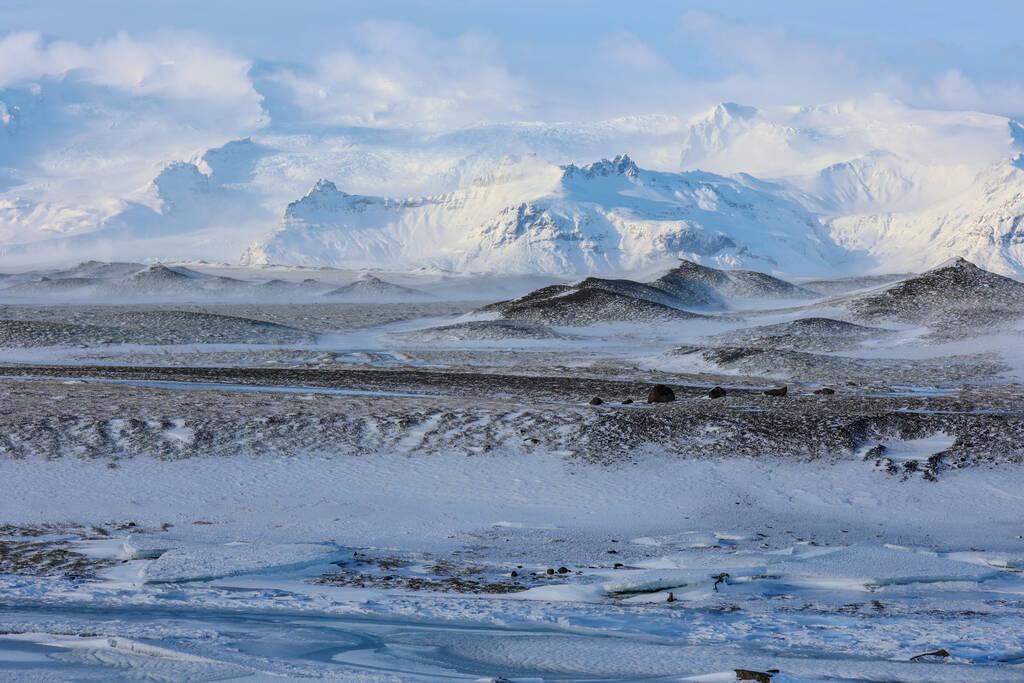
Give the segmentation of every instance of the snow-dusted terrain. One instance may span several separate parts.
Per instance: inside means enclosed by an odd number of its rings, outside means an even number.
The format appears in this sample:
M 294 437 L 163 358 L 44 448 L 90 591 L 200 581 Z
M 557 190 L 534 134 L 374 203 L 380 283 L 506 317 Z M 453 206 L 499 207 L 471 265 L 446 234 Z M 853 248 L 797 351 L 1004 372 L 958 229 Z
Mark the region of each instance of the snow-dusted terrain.
M 995 0 L 968 3 L 454 2 L 49 0 L 0 2 L 0 683 L 278 680 L 548 682 L 963 683 L 1024 681 L 1024 75 L 1019 66 L 1024 4 Z
M 955 258 L 924 273 L 793 283 L 753 270 L 722 270 L 684 260 L 638 279 L 593 277 L 571 280 L 411 271 L 96 262 L 10 274 L 0 285 L 0 676 L 16 680 L 532 680 L 1009 681 L 1024 676 L 1022 497 L 1024 284 Z

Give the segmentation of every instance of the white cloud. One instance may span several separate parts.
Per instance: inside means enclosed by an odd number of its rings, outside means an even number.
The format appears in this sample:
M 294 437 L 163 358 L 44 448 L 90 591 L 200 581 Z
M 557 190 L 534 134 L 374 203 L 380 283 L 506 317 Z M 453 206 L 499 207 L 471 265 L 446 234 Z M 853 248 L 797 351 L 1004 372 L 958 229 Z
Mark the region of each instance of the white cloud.
M 451 40 L 441 40 L 426 32 L 406 24 L 372 22 L 362 24 L 352 31 L 350 47 L 323 56 L 308 71 L 292 68 L 278 68 L 268 78 L 289 90 L 296 106 L 313 122 L 347 125 L 391 125 L 412 123 L 438 127 L 446 127 L 520 117 L 527 111 L 530 98 L 528 86 L 502 63 L 491 40 L 481 35 L 468 33 Z
M 0 88 L 46 78 L 64 78 L 115 89 L 137 96 L 149 96 L 201 102 L 218 107 L 242 107 L 251 115 L 259 114 L 260 98 L 248 78 L 249 62 L 217 48 L 199 37 L 163 32 L 150 39 L 144 40 L 121 34 L 112 39 L 88 45 L 66 41 L 45 42 L 38 33 L 12 33 L 0 39 Z
M 947 71 L 936 77 L 932 81 L 917 88 L 915 94 L 920 105 L 946 109 L 974 110 L 990 112 L 1000 112 L 1019 115 L 1024 114 L 1024 82 L 975 82 L 956 69 Z
M 876 94 L 883 94 L 916 106 L 1010 114 L 1024 112 L 1024 80 L 978 81 L 955 69 L 918 78 L 881 59 L 869 43 L 841 46 L 795 37 L 780 27 L 729 21 L 710 13 L 693 11 L 682 16 L 681 27 L 691 37 L 701 39 L 713 55 L 723 73 L 715 78 L 692 84 L 710 100 L 736 100 L 758 105 L 779 104 L 803 104 L 853 100 Z
M 0 232 L 12 224 L 21 232 L 29 222 L 43 229 L 76 230 L 94 224 L 123 198 L 146 186 L 167 162 L 189 157 L 205 149 L 254 132 L 267 123 L 261 97 L 249 79 L 250 62 L 217 47 L 200 37 L 164 32 L 145 39 L 123 34 L 90 44 L 68 41 L 47 41 L 37 33 L 13 33 L 0 38 L 0 132 L 4 137 L 0 150 L 0 167 L 14 170 L 0 178 L 0 192 L 19 201 L 18 206 L 59 206 L 73 209 L 42 214 L 30 211 L 33 221 L 9 221 L 0 215 Z
M 650 71 L 670 71 L 671 67 L 668 61 L 648 45 L 638 36 L 629 32 L 619 32 L 605 37 L 601 43 L 602 48 L 619 64 L 635 69 Z

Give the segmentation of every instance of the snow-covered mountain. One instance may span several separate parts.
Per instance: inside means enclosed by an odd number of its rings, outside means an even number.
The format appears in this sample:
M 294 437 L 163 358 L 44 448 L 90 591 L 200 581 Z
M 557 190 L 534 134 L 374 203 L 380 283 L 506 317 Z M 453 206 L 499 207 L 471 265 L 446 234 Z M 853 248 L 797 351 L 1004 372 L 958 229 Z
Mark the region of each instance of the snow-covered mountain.
M 961 253 L 997 272 L 1024 275 L 1024 255 L 1014 248 L 1019 211 L 1019 161 L 1011 161 L 1024 147 L 1024 128 L 1010 119 L 985 114 L 918 110 L 881 97 L 864 102 L 824 106 L 761 109 L 724 102 L 680 127 L 679 120 L 659 120 L 658 131 L 679 131 L 681 174 L 670 173 L 648 154 L 658 172 L 637 170 L 640 180 L 618 172 L 616 182 L 573 181 L 594 174 L 591 166 L 559 173 L 539 156 L 526 172 L 510 164 L 484 180 L 445 195 L 401 200 L 337 192 L 326 184 L 290 206 L 279 229 L 245 254 L 248 262 L 440 265 L 445 268 L 558 273 L 632 273 L 681 255 L 711 265 L 744 265 L 789 274 L 842 270 L 906 271 L 922 269 Z M 719 198 L 709 204 L 692 183 L 735 191 L 735 201 L 751 205 L 747 214 Z M 576 127 L 556 138 L 565 153 L 585 137 Z M 516 136 L 507 128 L 501 136 L 521 140 L 537 131 Z M 633 124 L 640 130 L 655 123 L 638 118 Z M 490 139 L 490 132 L 476 131 L 478 142 Z
M 163 160 L 149 182 L 132 192 L 121 191 L 129 180 L 119 177 L 108 196 L 107 170 L 94 165 L 91 174 L 69 163 L 38 171 L 20 165 L 28 133 L 49 119 L 35 98 L 12 98 L 6 92 L 0 132 L 8 138 L 0 148 L 0 257 L 1 267 L 78 262 L 84 258 L 111 260 L 233 260 L 246 249 L 246 263 L 341 264 L 378 268 L 423 267 L 562 274 L 619 273 L 634 276 L 683 256 L 708 265 L 752 267 L 795 276 L 917 270 L 962 253 L 993 271 L 1024 276 L 1024 256 L 1017 247 L 1020 163 L 1012 160 L 1024 150 L 1024 126 L 1007 118 L 978 113 L 922 110 L 883 98 L 819 106 L 761 108 L 725 102 L 695 116 L 645 115 L 596 122 L 491 124 L 444 131 L 344 127 L 313 132 L 271 125 L 250 137 L 200 150 L 180 161 Z M 624 152 L 636 160 L 637 174 L 598 175 L 588 163 Z M 343 192 L 324 182 L 295 202 L 319 178 L 330 178 Z
M 977 176 L 970 186 L 923 210 L 844 216 L 836 218 L 831 222 L 831 233 L 836 241 L 845 248 L 866 253 L 880 270 L 898 269 L 919 271 L 946 259 L 962 256 L 988 270 L 1021 276 L 1024 272 L 1024 158 L 1018 158 L 995 165 Z
M 411 266 L 427 263 L 454 270 L 549 273 L 635 273 L 666 267 L 682 256 L 733 267 L 741 265 L 768 270 L 799 272 L 829 272 L 845 257 L 830 241 L 818 219 L 776 187 L 747 176 L 726 177 L 703 172 L 666 173 L 641 169 L 626 155 L 584 166 L 512 165 L 458 192 L 431 197 L 398 199 L 347 194 L 325 179 L 318 182 L 306 196 L 288 206 L 280 229 L 245 253 L 244 261 L 251 265 L 274 263 L 366 268 L 383 262 Z

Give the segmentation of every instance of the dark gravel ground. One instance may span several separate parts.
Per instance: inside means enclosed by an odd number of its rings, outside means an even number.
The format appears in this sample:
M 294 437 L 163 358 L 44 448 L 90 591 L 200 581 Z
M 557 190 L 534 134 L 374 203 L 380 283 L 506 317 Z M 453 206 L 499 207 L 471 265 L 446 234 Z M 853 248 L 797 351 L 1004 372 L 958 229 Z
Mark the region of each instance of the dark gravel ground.
M 724 398 L 709 400 L 706 387 L 673 384 L 676 402 L 650 405 L 644 402 L 649 383 L 556 376 L 530 376 L 400 369 L 169 368 L 1 366 L 0 456 L 84 457 L 116 459 L 138 455 L 177 458 L 260 454 L 291 455 L 306 452 L 337 455 L 389 452 L 412 455 L 440 452 L 484 453 L 541 450 L 598 463 L 626 462 L 653 452 L 685 457 L 774 457 L 813 460 L 861 457 L 882 440 L 919 438 L 942 432 L 955 438 L 954 445 L 935 459 L 893 474 L 934 476 L 945 468 L 1024 459 L 1024 393 L 1019 386 L 968 387 L 946 394 L 878 394 L 856 387 L 838 387 L 835 395 L 814 394 L 811 387 L 791 386 L 787 397 L 764 396 L 761 388 L 730 389 Z M 133 380 L 182 382 L 178 388 L 132 384 Z M 875 466 L 890 468 L 882 452 L 869 456 Z M 328 393 L 338 389 L 374 393 L 350 395 Z M 587 405 L 593 395 L 605 398 L 602 406 Z M 228 390 L 239 384 L 255 389 L 243 392 Z M 68 384 L 68 377 L 90 381 Z M 95 381 L 99 377 L 128 383 Z

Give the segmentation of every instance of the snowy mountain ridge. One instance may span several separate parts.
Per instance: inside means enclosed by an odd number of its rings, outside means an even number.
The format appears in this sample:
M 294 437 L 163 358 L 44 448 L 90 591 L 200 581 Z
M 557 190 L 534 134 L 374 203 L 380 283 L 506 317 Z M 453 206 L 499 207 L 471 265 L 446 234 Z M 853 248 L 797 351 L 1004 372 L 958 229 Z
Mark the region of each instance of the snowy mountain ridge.
M 606 274 L 640 272 L 663 267 L 682 257 L 697 257 L 725 266 L 751 265 L 775 271 L 784 265 L 808 272 L 826 272 L 842 261 L 845 255 L 831 244 L 815 216 L 768 184 L 743 176 L 731 178 L 698 171 L 670 173 L 644 170 L 625 154 L 583 166 L 532 167 L 527 174 L 504 174 L 499 182 L 475 185 L 449 194 L 425 198 L 391 199 L 347 194 L 325 179 L 318 181 L 307 195 L 288 206 L 281 227 L 266 240 L 251 247 L 243 259 L 246 264 L 299 263 L 339 267 L 365 267 L 374 263 L 429 264 L 453 270 Z
M 488 124 L 444 132 L 348 128 L 310 134 L 273 128 L 165 163 L 144 187 L 112 197 L 98 195 L 78 176 L 66 182 L 52 173 L 35 181 L 9 154 L 0 174 L 0 259 L 7 267 L 82 260 L 233 260 L 244 250 L 246 264 L 357 264 L 361 267 L 480 269 L 520 273 L 637 275 L 680 256 L 722 267 L 747 266 L 790 275 L 918 270 L 961 253 L 995 271 L 1024 276 L 1021 251 L 1015 246 L 1022 188 L 1017 157 L 1024 149 L 1024 129 L 1019 122 L 985 113 L 919 110 L 882 97 L 861 101 L 815 106 L 759 108 L 722 102 L 697 116 L 645 115 L 596 122 Z M 17 133 L 18 117 L 32 119 L 38 112 L 8 103 L 7 132 Z M 630 168 L 614 169 L 615 155 L 627 151 Z M 9 153 L 23 143 L 14 135 Z

